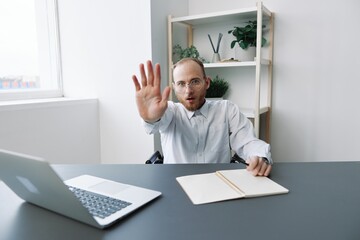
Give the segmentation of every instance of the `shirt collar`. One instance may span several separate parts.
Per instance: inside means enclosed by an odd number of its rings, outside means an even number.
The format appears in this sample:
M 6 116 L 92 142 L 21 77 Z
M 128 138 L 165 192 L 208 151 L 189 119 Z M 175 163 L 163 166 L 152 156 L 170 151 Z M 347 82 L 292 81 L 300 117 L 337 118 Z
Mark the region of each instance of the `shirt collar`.
M 184 106 L 185 112 L 186 110 L 186 114 L 188 118 L 189 119 L 190 119 L 194 116 L 195 116 L 196 113 L 200 113 L 201 114 L 206 118 L 207 118 L 209 109 L 209 106 L 208 101 L 205 101 L 205 102 L 201 108 L 195 111 L 191 111 L 187 110 Z

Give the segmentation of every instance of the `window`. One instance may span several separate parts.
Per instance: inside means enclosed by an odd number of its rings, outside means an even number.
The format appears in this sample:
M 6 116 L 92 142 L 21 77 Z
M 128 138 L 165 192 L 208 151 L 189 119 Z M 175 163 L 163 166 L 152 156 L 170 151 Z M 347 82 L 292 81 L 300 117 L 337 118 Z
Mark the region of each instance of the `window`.
M 60 58 L 57 4 L 57 0 L 1 0 L 0 5 L 0 100 L 7 100 L 37 98 L 56 97 L 62 96 L 61 79 L 61 65 Z

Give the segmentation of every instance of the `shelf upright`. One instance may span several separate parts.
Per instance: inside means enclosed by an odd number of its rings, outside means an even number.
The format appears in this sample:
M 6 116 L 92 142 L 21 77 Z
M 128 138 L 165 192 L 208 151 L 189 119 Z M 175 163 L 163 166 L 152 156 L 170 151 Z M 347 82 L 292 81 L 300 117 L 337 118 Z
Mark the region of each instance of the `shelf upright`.
M 169 85 L 171 86 L 173 79 L 172 73 L 173 59 L 173 24 L 181 24 L 185 26 L 187 30 L 187 46 L 191 46 L 193 43 L 193 30 L 194 26 L 200 26 L 205 23 L 207 24 L 220 22 L 257 19 L 257 42 L 261 42 L 263 33 L 262 32 L 263 18 L 269 19 L 269 58 L 265 60 L 262 56 L 261 49 L 261 44 L 257 44 L 256 49 L 256 57 L 254 61 L 238 62 L 205 63 L 204 66 L 206 69 L 211 68 L 229 68 L 229 69 L 245 67 L 255 67 L 255 73 L 254 106 L 241 110 L 248 118 L 253 119 L 254 128 L 256 136 L 260 137 L 260 117 L 262 114 L 266 114 L 265 137 L 265 141 L 270 142 L 270 129 L 271 107 L 272 85 L 272 75 L 273 43 L 273 36 L 274 28 L 273 23 L 274 14 L 265 7 L 261 1 L 256 3 L 256 7 L 245 8 L 218 12 L 194 15 L 190 16 L 177 17 L 173 18 L 170 14 L 168 17 L 168 61 Z M 268 76 L 267 97 L 265 106 L 260 106 L 261 90 L 261 71 L 262 67 L 267 67 L 268 71 Z M 170 98 L 173 99 L 172 92 Z

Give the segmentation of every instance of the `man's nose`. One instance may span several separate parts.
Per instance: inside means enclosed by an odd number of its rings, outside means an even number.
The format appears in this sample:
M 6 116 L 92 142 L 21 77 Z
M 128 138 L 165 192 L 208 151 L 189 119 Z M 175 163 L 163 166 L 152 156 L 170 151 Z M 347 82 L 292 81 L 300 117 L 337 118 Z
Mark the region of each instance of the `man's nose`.
M 192 92 L 193 90 L 193 88 L 191 84 L 186 84 L 185 87 L 185 92 Z

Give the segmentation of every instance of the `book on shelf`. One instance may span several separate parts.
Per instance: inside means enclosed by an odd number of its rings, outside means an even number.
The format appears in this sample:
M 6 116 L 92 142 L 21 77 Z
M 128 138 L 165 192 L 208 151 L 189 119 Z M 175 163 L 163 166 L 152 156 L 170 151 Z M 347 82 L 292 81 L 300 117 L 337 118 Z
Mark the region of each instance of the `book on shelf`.
M 222 170 L 211 173 L 199 174 L 177 177 L 176 179 L 190 199 L 193 204 L 197 205 L 234 199 L 258 197 L 272 195 L 289 193 L 289 190 L 267 177 L 261 176 L 253 176 L 250 172 L 245 169 L 236 169 L 234 170 Z

